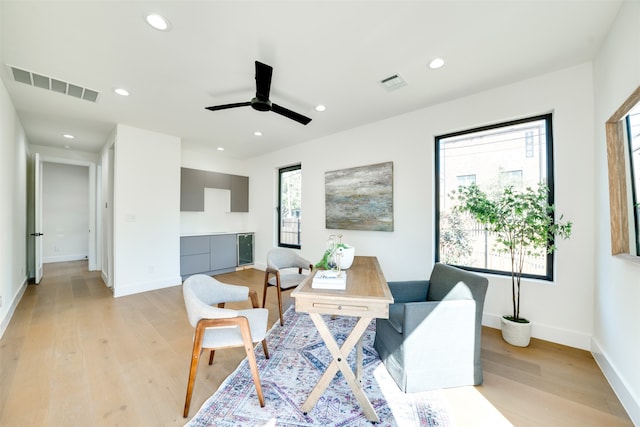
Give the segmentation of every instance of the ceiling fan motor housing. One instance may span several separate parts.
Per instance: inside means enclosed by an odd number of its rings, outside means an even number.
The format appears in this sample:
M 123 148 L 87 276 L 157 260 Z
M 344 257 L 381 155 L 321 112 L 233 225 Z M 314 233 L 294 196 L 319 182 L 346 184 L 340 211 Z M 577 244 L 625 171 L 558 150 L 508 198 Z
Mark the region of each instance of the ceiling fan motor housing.
M 261 100 L 256 97 L 254 97 L 251 101 L 251 107 L 256 110 L 265 112 L 271 110 L 271 101 L 267 100 Z

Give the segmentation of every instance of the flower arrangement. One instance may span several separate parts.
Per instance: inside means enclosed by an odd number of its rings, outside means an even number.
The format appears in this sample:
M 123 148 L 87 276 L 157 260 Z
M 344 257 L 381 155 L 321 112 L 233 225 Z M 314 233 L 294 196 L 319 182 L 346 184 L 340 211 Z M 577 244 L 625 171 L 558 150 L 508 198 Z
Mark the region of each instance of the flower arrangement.
M 350 267 L 353 260 L 353 256 L 355 248 L 341 242 L 342 234 L 332 235 L 328 238 L 327 247 L 324 253 L 322 259 L 313 267 L 327 270 L 342 269 L 346 269 Z

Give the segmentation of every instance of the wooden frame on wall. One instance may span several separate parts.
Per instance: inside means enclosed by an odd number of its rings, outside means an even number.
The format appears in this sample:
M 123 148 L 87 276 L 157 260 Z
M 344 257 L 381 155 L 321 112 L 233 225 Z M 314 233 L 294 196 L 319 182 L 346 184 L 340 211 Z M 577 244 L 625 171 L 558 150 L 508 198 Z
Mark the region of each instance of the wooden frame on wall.
M 625 140 L 625 126 L 624 119 L 633 107 L 640 102 L 640 86 L 631 95 L 618 109 L 605 124 L 607 147 L 609 188 L 610 208 L 611 242 L 612 255 L 631 255 L 629 237 L 629 206 L 626 175 Z

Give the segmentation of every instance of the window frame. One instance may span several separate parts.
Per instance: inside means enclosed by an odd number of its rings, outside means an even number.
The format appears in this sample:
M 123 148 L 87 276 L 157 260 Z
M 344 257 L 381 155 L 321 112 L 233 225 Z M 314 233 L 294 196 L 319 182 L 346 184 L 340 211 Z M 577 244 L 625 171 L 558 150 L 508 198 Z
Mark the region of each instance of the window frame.
M 632 206 L 627 193 L 627 186 L 628 172 L 625 151 L 625 118 L 631 111 L 636 104 L 640 103 L 640 85 L 618 108 L 605 123 L 605 136 L 607 148 L 607 161 L 609 192 L 610 231 L 611 255 L 627 260 L 640 265 L 640 257 L 630 246 L 630 224 L 629 211 Z
M 277 215 L 277 243 L 278 247 L 288 248 L 295 249 L 301 249 L 301 238 L 299 238 L 299 243 L 297 246 L 296 244 L 284 243 L 282 241 L 282 214 L 281 210 L 282 198 L 282 178 L 283 174 L 289 172 L 293 171 L 298 170 L 302 171 L 302 164 L 300 163 L 294 165 L 278 168 L 278 197 L 277 202 L 278 204 L 276 208 Z
M 640 254 L 640 220 L 636 206 L 640 201 L 638 198 L 638 188 L 636 188 L 636 172 L 640 172 L 640 165 L 636 165 L 633 156 L 633 141 L 632 126 L 630 114 L 633 110 L 633 109 L 624 117 L 627 145 L 629 166 L 630 184 L 630 201 L 632 212 L 633 228 L 633 235 L 629 237 L 634 241 L 636 255 Z
M 553 112 L 507 121 L 440 135 L 434 136 L 434 179 L 435 183 L 434 194 L 434 256 L 435 262 L 440 262 L 440 175 L 441 161 L 439 153 L 442 140 L 454 137 L 527 123 L 544 120 L 546 127 L 546 183 L 549 190 L 548 203 L 553 206 L 555 199 L 553 148 Z M 546 254 L 546 273 L 542 275 L 523 273 L 520 277 L 553 282 L 554 274 L 554 253 Z M 511 270 L 498 270 L 462 265 L 455 266 L 469 271 L 504 276 L 511 276 Z

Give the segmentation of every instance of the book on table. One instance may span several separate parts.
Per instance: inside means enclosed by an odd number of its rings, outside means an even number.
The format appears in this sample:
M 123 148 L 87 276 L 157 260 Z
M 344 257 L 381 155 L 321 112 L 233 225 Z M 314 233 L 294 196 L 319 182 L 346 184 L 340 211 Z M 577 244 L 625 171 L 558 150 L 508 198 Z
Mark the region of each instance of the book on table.
M 312 288 L 317 289 L 342 290 L 346 289 L 346 271 L 340 271 L 322 270 L 317 272 L 313 279 L 312 284 Z

